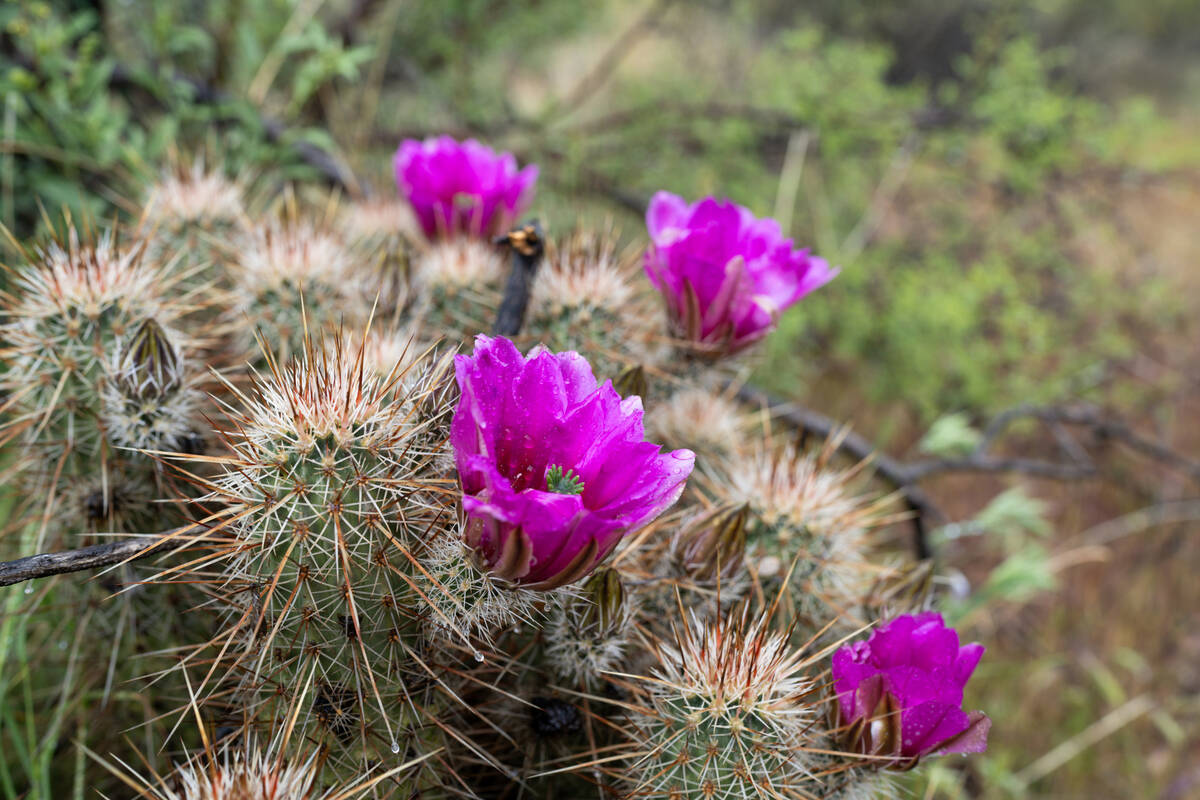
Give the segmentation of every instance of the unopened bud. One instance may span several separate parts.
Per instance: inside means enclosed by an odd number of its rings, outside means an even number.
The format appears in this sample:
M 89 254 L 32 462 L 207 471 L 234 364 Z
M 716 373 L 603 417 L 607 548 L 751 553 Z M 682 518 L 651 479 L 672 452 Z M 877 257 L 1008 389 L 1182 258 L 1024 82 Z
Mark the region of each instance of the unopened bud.
M 719 507 L 699 517 L 681 531 L 676 540 L 674 549 L 679 566 L 685 574 L 699 581 L 714 583 L 719 579 L 727 580 L 734 576 L 743 564 L 746 547 L 746 525 L 750 510 L 746 504 Z
M 133 398 L 144 399 L 151 397 L 162 397 L 176 391 L 182 382 L 178 351 L 160 325 L 151 319 L 145 321 L 126 344 L 120 355 L 117 378 L 124 393 Z
M 618 571 L 612 568 L 606 567 L 596 571 L 584 585 L 582 602 L 590 603 L 583 618 L 584 627 L 593 628 L 605 633 L 614 631 L 621 627 L 625 616 L 625 592 Z
M 622 398 L 633 396 L 645 397 L 648 390 L 648 384 L 644 369 L 640 364 L 625 367 L 613 380 L 613 387 Z

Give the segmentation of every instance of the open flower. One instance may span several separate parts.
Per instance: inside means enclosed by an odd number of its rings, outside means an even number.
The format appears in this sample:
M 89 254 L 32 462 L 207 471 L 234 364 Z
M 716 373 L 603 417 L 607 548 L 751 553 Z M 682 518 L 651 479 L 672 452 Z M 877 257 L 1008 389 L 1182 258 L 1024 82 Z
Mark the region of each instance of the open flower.
M 652 199 L 646 217 L 652 244 L 645 257 L 645 272 L 666 301 L 667 312 L 676 335 L 695 346 L 698 351 L 712 355 L 729 355 L 745 348 L 774 330 L 779 314 L 806 295 L 833 279 L 837 273 L 825 260 L 810 255 L 807 249 L 794 249 L 792 240 L 784 238 L 778 223 L 770 219 L 756 219 L 745 207 L 710 197 L 692 205 L 670 192 L 657 192 Z
M 847 743 L 854 751 L 871 756 L 891 756 L 890 768 L 909 769 L 923 756 L 950 753 L 984 752 L 991 721 L 981 712 L 962 711 L 963 690 L 985 650 L 981 644 L 960 646 L 957 631 L 946 626 L 940 613 L 927 612 L 917 615 L 902 615 L 875 629 L 867 641 L 844 645 L 833 655 L 832 672 Z
M 456 357 L 456 373 L 461 395 L 451 426 L 451 439 L 463 492 L 463 504 L 467 517 L 466 540 L 496 576 L 537 589 L 552 589 L 581 579 L 609 554 L 625 535 L 648 523 L 678 500 L 695 459 L 691 451 L 660 452 L 660 446 L 644 441 L 641 399 L 635 396 L 622 399 L 607 381 L 599 386 L 587 361 L 575 352 L 553 353 L 543 349 L 524 358 L 509 339 L 477 336 L 473 355 Z
M 400 192 L 409 202 L 421 226 L 429 238 L 446 237 L 462 234 L 485 237 L 506 231 L 532 199 L 539 168 L 531 165 L 519 170 L 513 154 L 496 152 L 472 139 L 460 143 L 447 135 L 421 141 L 405 139 L 394 156 L 396 181 Z

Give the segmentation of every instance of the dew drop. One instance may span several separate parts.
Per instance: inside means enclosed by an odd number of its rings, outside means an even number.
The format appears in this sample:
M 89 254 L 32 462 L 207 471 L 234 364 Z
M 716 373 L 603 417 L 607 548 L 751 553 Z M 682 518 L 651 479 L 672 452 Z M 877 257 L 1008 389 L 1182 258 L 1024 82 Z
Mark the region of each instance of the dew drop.
M 24 594 L 32 594 L 33 590 L 33 589 L 32 585 L 27 585 L 24 589 Z
M 474 657 L 477 662 L 483 662 L 485 659 L 484 653 L 477 651 L 474 653 Z
M 400 746 L 397 741 L 393 740 L 391 743 L 391 752 L 394 754 L 398 754 L 400 751 Z

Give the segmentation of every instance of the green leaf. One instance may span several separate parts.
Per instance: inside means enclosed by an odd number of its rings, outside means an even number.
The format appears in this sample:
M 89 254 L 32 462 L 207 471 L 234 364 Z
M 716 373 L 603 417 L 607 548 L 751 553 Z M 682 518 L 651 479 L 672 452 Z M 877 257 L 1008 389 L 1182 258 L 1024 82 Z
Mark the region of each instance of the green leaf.
M 918 448 L 921 452 L 940 457 L 964 456 L 973 452 L 983 437 L 971 424 L 967 414 L 959 412 L 945 415 L 936 420 L 918 444 Z
M 1043 537 L 1052 531 L 1045 517 L 1047 509 L 1046 503 L 1027 494 L 1023 488 L 1018 486 L 1007 490 L 994 498 L 974 519 L 974 525 L 986 532 L 994 534 L 1011 541 L 1025 533 L 1030 533 Z

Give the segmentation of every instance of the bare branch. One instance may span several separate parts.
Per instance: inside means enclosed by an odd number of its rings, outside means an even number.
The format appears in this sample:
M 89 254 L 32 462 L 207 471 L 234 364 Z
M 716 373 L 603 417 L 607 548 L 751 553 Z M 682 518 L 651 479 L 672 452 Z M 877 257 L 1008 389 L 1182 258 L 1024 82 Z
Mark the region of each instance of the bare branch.
M 1189 499 L 1155 504 L 1106 521 L 1092 527 L 1077 536 L 1074 541 L 1082 542 L 1081 546 L 1108 545 L 1122 538 L 1156 527 L 1200 520 L 1200 499 Z
M 999 457 L 982 453 L 960 458 L 942 458 L 924 459 L 908 463 L 905 467 L 910 480 L 919 481 L 934 475 L 953 472 L 1018 473 L 1039 478 L 1064 481 L 1080 480 L 1095 477 L 1100 473 L 1094 464 L 1061 463 L 1018 457 Z
M 1200 464 L 1134 431 L 1122 421 L 1104 417 L 1100 410 L 1090 407 L 1020 406 L 1000 413 L 985 428 L 980 444 L 969 456 L 954 458 L 932 458 L 906 462 L 889 457 L 863 437 L 852 433 L 845 437 L 839 449 L 856 458 L 872 458 L 877 475 L 900 491 L 915 516 L 914 550 L 922 559 L 932 552 L 926 538 L 927 520 L 945 521 L 946 517 L 917 485 L 929 477 L 953 473 L 1015 473 L 1045 480 L 1072 481 L 1104 477 L 1102 469 L 1089 453 L 1064 430 L 1054 430 L 1059 447 L 1065 456 L 1063 461 L 993 455 L 990 451 L 992 446 L 1016 420 L 1031 418 L 1052 426 L 1074 426 L 1088 428 L 1098 441 L 1120 441 L 1139 454 L 1183 473 L 1200 483 Z M 812 410 L 779 400 L 751 386 L 741 386 L 737 395 L 743 402 L 768 408 L 775 416 L 804 431 L 828 438 L 840 427 L 836 422 Z
M 544 253 L 544 239 L 541 227 L 537 220 L 532 220 L 496 240 L 496 244 L 506 244 L 511 250 L 511 270 L 493 328 L 494 334 L 511 337 L 517 335 L 521 330 L 537 270 Z
M 156 552 L 167 552 L 171 547 L 160 549 L 165 540 L 185 529 L 177 529 L 156 534 L 141 534 L 115 542 L 56 553 L 44 553 L 6 562 L 0 562 L 0 586 L 7 586 L 26 581 L 55 575 L 101 568 L 148 557 Z M 173 546 L 182 546 L 183 540 L 172 541 Z
M 560 109 L 560 114 L 566 114 L 581 106 L 606 84 L 623 60 L 638 42 L 652 31 L 675 0 L 656 0 L 636 22 L 623 32 L 600 60 L 566 96 Z

